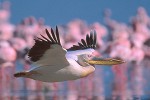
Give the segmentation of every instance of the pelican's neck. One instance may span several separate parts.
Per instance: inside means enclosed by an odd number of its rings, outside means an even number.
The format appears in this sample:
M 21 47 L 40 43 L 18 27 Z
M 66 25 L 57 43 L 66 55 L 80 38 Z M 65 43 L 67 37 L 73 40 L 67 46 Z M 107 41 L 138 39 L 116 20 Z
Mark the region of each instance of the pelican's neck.
M 87 67 L 82 67 L 82 72 L 81 77 L 85 77 L 94 72 L 95 70 L 96 69 L 92 66 L 85 66 Z
M 71 58 L 67 58 L 68 62 L 73 66 L 74 66 L 75 69 L 78 70 L 80 78 L 81 77 L 85 77 L 89 75 L 90 74 L 95 71 L 95 68 L 93 66 L 89 65 L 84 66 L 80 65 L 77 61 Z

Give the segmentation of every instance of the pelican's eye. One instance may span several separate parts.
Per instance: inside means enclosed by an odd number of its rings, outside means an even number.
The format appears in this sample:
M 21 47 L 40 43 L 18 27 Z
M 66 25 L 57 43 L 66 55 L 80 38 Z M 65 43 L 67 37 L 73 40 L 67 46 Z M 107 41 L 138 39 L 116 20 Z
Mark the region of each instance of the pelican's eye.
M 89 58 L 93 57 L 91 56 L 93 55 L 88 55 Z

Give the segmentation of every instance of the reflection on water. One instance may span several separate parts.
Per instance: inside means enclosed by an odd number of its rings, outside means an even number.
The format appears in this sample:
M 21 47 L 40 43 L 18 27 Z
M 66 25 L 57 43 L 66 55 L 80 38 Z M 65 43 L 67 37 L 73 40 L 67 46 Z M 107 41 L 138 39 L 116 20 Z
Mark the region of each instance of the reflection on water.
M 0 100 L 150 100 L 150 96 L 146 95 L 140 96 L 134 96 L 123 99 L 122 97 L 118 95 L 119 96 L 112 96 L 108 97 L 103 95 L 98 94 L 100 95 L 95 95 L 93 94 L 92 96 L 84 95 L 77 95 L 73 93 L 69 93 L 65 94 L 60 93 L 60 91 L 53 91 L 49 92 L 39 91 L 13 91 L 13 93 L 9 93 L 6 95 L 5 93 L 5 96 L 3 92 L 2 95 L 1 93 Z
M 96 67 L 96 72 L 88 76 L 88 77 L 73 81 L 49 83 L 37 81 L 31 79 L 25 78 L 17 78 L 13 77 L 13 73 L 17 70 L 17 71 L 25 69 L 29 69 L 31 66 L 27 64 L 24 65 L 19 62 L 16 62 L 16 68 L 20 68 L 19 69 L 14 69 L 15 67 L 14 66 L 0 67 L 0 96 L 0 100 L 150 100 L 150 95 L 149 97 L 150 89 L 149 80 L 150 72 L 149 74 L 150 69 L 147 67 L 141 69 L 140 65 L 129 64 L 125 64 L 117 66 L 110 67 L 110 66 L 106 67 L 100 66 L 102 67 Z M 131 68 L 130 66 L 135 66 Z

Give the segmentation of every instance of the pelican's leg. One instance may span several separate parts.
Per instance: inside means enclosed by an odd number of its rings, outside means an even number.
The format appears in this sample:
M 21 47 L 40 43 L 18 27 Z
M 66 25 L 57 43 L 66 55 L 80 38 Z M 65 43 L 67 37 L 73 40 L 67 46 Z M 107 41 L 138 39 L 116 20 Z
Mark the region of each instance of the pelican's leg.
M 32 75 L 41 74 L 35 71 L 31 71 L 27 72 L 29 71 L 25 71 L 23 72 L 19 72 L 14 74 L 15 77 L 31 77 Z

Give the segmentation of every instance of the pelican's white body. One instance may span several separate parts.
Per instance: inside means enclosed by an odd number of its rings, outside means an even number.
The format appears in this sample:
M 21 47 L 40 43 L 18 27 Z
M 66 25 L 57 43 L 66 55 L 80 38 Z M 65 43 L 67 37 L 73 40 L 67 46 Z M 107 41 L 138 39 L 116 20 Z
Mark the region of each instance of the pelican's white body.
M 93 72 L 96 69 L 92 66 L 86 66 L 86 69 L 81 66 L 77 63 L 78 57 L 78 55 L 87 54 L 93 54 L 91 53 L 95 50 L 93 49 L 80 50 L 74 51 L 68 51 L 66 54 L 66 52 L 61 46 L 57 45 L 53 45 L 44 55 L 39 61 L 35 62 L 35 63 L 38 67 L 35 68 L 30 70 L 29 72 L 36 72 L 36 74 L 32 74 L 29 78 L 46 82 L 57 82 L 69 80 L 74 80 L 83 77 L 87 76 L 88 74 Z
M 70 65 L 66 66 L 60 65 L 55 66 L 57 65 L 53 66 L 45 66 L 34 68 L 35 69 L 31 70 L 32 73 L 32 71 L 36 71 L 37 73 L 38 74 L 34 74 L 30 77 L 36 80 L 38 80 L 48 82 L 56 82 L 60 81 L 73 80 L 80 78 L 82 74 L 82 68 L 78 65 L 76 66 L 74 65 L 75 66 L 71 65 L 71 64 L 75 62 L 76 61 L 74 61 L 70 59 L 71 60 L 68 60 L 70 64 Z
M 34 62 L 33 64 L 37 66 L 37 67 L 25 72 L 19 72 L 13 75 L 16 77 L 27 77 L 33 79 L 42 81 L 47 82 L 57 82 L 70 80 L 74 80 L 79 78 L 84 77 L 88 75 L 94 71 L 96 69 L 92 66 L 85 62 L 86 59 L 84 58 L 90 58 L 86 56 L 92 55 L 96 46 L 96 32 L 94 31 L 92 32 L 91 30 L 90 35 L 86 35 L 86 40 L 82 39 L 81 38 L 81 43 L 78 42 L 78 45 L 73 45 L 70 49 L 69 47 L 68 51 L 63 48 L 62 47 L 60 42 L 58 29 L 56 26 L 56 31 L 55 33 L 51 27 L 51 35 L 47 29 L 45 30 L 48 38 L 44 37 L 46 36 L 41 35 L 42 38 L 36 37 L 35 40 L 35 44 L 30 50 L 28 54 L 30 59 Z

